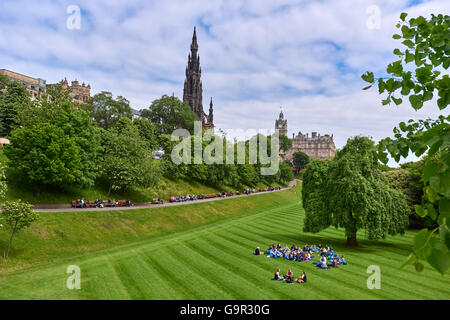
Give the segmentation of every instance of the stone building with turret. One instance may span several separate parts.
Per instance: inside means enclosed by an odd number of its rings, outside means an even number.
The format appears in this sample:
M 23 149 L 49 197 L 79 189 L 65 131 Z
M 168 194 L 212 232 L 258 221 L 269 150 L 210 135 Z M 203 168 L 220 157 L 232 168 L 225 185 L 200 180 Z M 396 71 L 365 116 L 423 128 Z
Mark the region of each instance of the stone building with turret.
M 194 26 L 194 29 L 191 46 L 191 51 L 188 56 L 188 63 L 186 69 L 186 79 L 184 83 L 183 97 L 183 101 L 189 105 L 192 111 L 196 113 L 199 119 L 202 123 L 204 129 L 214 129 L 213 116 L 213 108 L 212 97 L 210 103 L 209 114 L 206 114 L 203 109 L 202 94 L 202 86 L 201 75 L 200 58 L 198 54 L 198 45 L 197 40 L 196 29 Z
M 303 152 L 311 158 L 316 158 L 325 159 L 334 157 L 336 153 L 336 149 L 335 144 L 333 139 L 333 135 L 326 134 L 322 136 L 316 132 L 312 132 L 310 137 L 308 133 L 304 134 L 298 131 L 298 135 L 292 134 L 292 147 L 284 154 L 284 158 L 288 160 L 292 160 L 294 152 Z M 283 112 L 280 112 L 279 119 L 275 123 L 275 130 L 282 134 L 287 135 L 287 119 L 284 119 Z
M 62 83 L 62 89 L 65 90 L 69 90 L 70 92 L 69 94 L 72 98 L 74 102 L 83 103 L 83 104 L 88 102 L 91 96 L 90 93 L 91 88 L 90 84 L 85 85 L 84 81 L 81 86 L 77 80 L 71 82 L 71 83 L 70 87 L 66 78 Z

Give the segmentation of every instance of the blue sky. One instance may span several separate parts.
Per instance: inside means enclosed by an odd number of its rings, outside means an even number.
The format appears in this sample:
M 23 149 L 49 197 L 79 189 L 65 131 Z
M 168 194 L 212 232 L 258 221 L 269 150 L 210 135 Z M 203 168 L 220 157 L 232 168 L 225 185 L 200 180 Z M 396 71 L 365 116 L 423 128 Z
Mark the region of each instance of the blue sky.
M 395 59 L 392 52 L 397 42 L 391 38 L 401 12 L 406 11 L 410 16 L 449 13 L 450 6 L 447 1 L 327 0 L 318 1 L 294 0 L 259 0 L 237 1 L 233 0 L 147 1 L 130 0 L 70 1 L 53 1 L 1 0 L 0 5 L 0 67 L 56 82 L 66 77 L 91 84 L 93 93 L 107 91 L 127 97 L 135 109 L 147 107 L 155 99 L 164 94 L 182 96 L 184 76 L 194 24 L 197 30 L 202 70 L 204 109 L 208 108 L 211 95 L 214 101 L 216 126 L 223 129 L 247 128 L 272 129 L 281 105 L 288 120 L 289 134 L 316 131 L 322 134 L 333 133 L 337 147 L 342 147 L 350 136 L 361 134 L 371 136 L 376 140 L 391 135 L 393 126 L 402 120 L 434 117 L 439 113 L 432 101 L 416 113 L 408 105 L 383 107 L 376 90 L 362 91 L 364 84 L 359 76 L 367 70 L 382 74 L 387 64 Z M 69 30 L 65 24 L 69 16 L 66 12 L 69 5 L 78 5 L 81 10 L 81 29 Z M 368 27 L 374 18 L 373 6 L 379 11 L 379 28 Z

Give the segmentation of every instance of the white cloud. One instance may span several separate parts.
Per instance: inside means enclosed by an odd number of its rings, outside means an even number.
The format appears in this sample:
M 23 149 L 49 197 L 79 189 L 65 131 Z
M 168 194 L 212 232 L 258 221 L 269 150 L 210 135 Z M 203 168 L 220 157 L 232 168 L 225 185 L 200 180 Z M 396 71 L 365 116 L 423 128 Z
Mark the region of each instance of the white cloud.
M 360 91 L 363 86 L 360 75 L 368 69 L 380 74 L 393 59 L 392 50 L 398 44 L 392 38 L 400 13 L 405 10 L 411 16 L 448 12 L 449 6 L 446 2 L 437 0 L 426 1 L 408 8 L 408 1 L 368 0 L 336 1 L 274 0 L 228 1 L 224 0 L 160 1 L 131 0 L 127 1 L 77 1 L 82 13 L 81 30 L 67 30 L 66 25 L 68 1 L 50 1 L 3 0 L 0 4 L 0 68 L 6 68 L 55 82 L 65 77 L 90 83 L 95 93 L 103 90 L 127 97 L 135 108 L 146 107 L 155 99 L 164 94 L 182 95 L 183 81 L 193 26 L 196 25 L 200 50 L 205 110 L 211 95 L 214 99 L 216 126 L 223 128 L 241 127 L 272 128 L 281 104 L 284 109 L 291 130 L 306 132 L 333 133 L 338 147 L 342 147 L 348 137 L 358 134 L 370 135 L 377 139 L 390 135 L 395 124 L 411 117 L 425 117 L 436 113 L 431 105 L 416 114 L 407 104 L 397 108 L 382 108 L 379 95 L 372 91 Z M 371 4 L 380 7 L 381 29 L 370 29 L 365 25 L 369 16 L 366 10 Z

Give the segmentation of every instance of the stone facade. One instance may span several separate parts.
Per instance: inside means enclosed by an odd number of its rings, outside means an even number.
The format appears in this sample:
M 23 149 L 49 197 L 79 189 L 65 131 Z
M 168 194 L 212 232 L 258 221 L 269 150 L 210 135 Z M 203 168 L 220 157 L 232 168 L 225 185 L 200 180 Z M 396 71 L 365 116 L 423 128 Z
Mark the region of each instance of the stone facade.
M 83 103 L 83 104 L 88 102 L 91 96 L 90 93 L 91 88 L 90 84 L 86 85 L 85 85 L 84 81 L 81 86 L 77 80 L 71 82 L 71 83 L 70 87 L 66 78 L 62 83 L 62 89 L 65 90 L 70 90 L 70 93 L 69 93 L 72 98 L 74 102 Z
M 210 104 L 209 114 L 206 114 L 203 109 L 202 96 L 202 86 L 201 75 L 200 58 L 198 54 L 198 46 L 195 26 L 191 46 L 191 51 L 188 57 L 188 64 L 186 68 L 186 79 L 184 83 L 183 100 L 185 102 L 190 106 L 192 111 L 196 113 L 198 117 L 202 122 L 204 129 L 210 129 L 214 128 L 213 119 L 213 110 L 212 97 Z
M 39 78 L 35 78 L 28 76 L 12 71 L 4 69 L 0 69 L 0 74 L 6 75 L 12 80 L 20 81 L 26 86 L 31 96 L 31 100 L 34 100 L 43 95 L 47 93 L 47 88 L 56 85 L 54 84 L 47 84 L 46 80 Z M 70 95 L 74 102 L 83 103 L 87 103 L 91 96 L 90 94 L 91 86 L 84 83 L 80 85 L 77 80 L 71 82 L 70 86 L 66 78 L 62 83 L 62 90 L 70 90 Z
M 12 71 L 5 69 L 0 69 L 0 73 L 8 77 L 9 79 L 21 82 L 26 86 L 28 91 L 30 94 L 32 100 L 34 100 L 46 93 L 46 80 L 39 78 L 35 78 L 28 76 Z
M 311 136 L 307 133 L 303 134 L 299 131 L 296 136 L 292 133 L 292 147 L 284 154 L 284 158 L 288 160 L 292 160 L 294 152 L 303 152 L 307 154 L 310 158 L 316 158 L 325 159 L 334 157 L 336 153 L 336 149 L 333 138 L 333 135 L 326 134 L 322 136 L 316 132 L 312 132 Z M 281 134 L 287 135 L 287 121 L 284 117 L 283 113 L 281 112 L 278 119 L 275 123 L 275 129 Z

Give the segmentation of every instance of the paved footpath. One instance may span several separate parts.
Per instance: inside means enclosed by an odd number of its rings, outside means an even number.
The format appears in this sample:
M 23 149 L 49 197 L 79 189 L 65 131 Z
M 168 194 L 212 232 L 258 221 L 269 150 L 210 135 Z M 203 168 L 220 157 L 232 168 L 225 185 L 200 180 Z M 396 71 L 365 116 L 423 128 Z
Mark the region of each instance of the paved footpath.
M 106 211 L 123 210 L 127 210 L 149 208 L 154 208 L 168 206 L 187 205 L 191 204 L 208 202 L 224 200 L 233 198 L 242 197 L 252 196 L 274 192 L 277 192 L 289 189 L 295 187 L 297 180 L 294 180 L 289 183 L 287 187 L 280 189 L 282 190 L 267 191 L 255 193 L 248 195 L 243 194 L 226 197 L 225 198 L 219 197 L 201 200 L 188 201 L 182 202 L 164 202 L 163 204 L 141 203 L 134 205 L 131 207 L 116 207 L 94 208 L 73 208 L 68 205 L 60 205 L 42 204 L 38 204 L 34 206 L 34 212 L 81 212 Z

